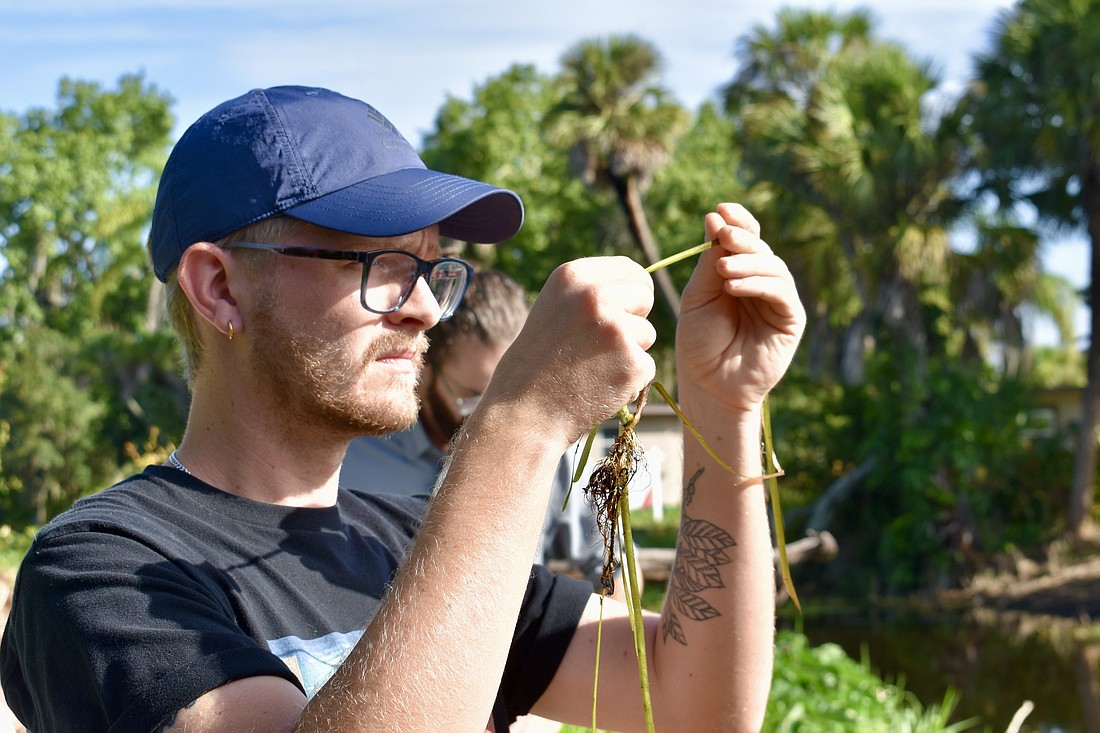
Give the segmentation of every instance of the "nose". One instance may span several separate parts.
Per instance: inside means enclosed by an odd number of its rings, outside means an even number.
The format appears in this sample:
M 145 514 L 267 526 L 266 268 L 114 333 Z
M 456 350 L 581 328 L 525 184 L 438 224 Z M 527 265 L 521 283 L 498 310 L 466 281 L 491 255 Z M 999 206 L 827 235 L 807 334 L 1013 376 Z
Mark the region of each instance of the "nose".
M 438 301 L 428 285 L 424 277 L 418 277 L 412 291 L 404 304 L 396 311 L 389 313 L 386 317 L 395 323 L 402 323 L 407 325 L 411 323 L 420 324 L 420 330 L 426 330 L 438 323 L 442 314 Z

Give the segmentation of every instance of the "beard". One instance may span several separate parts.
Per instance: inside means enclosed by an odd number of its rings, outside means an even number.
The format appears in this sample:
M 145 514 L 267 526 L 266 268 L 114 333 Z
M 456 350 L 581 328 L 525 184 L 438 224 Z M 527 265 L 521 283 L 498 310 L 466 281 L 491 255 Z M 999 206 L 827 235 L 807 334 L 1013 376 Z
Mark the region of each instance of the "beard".
M 415 422 L 419 408 L 415 382 L 405 377 L 390 374 L 369 379 L 367 373 L 382 354 L 409 349 L 416 351 L 415 363 L 419 373 L 428 341 L 423 333 L 387 332 L 378 337 L 360 354 L 353 353 L 347 338 L 335 332 L 326 332 L 323 323 L 316 323 L 304 333 L 279 320 L 273 297 L 268 296 L 258 303 L 250 324 L 252 347 L 250 367 L 258 383 L 267 385 L 275 402 L 287 410 L 289 419 L 319 427 L 347 437 L 384 434 L 407 428 Z
M 427 388 L 426 393 L 423 398 L 424 402 L 421 417 L 426 424 L 430 423 L 430 431 L 434 430 L 448 446 L 464 422 L 465 418 L 459 415 L 452 402 L 441 394 L 439 388 L 439 378 L 433 378 L 426 384 Z

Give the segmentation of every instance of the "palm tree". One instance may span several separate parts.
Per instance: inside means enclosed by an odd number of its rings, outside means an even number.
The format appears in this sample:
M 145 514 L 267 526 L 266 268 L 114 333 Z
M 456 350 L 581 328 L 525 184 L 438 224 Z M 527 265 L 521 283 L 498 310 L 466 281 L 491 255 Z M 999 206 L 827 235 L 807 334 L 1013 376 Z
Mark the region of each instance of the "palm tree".
M 1097 428 L 1100 412 L 1100 286 L 1100 89 L 1095 71 L 1100 65 L 1100 4 L 1079 0 L 1022 0 L 1013 9 L 1001 13 L 993 29 L 991 49 L 976 59 L 976 80 L 969 111 L 977 138 L 982 144 L 974 167 L 983 174 L 983 185 L 1007 206 L 1028 201 L 1045 221 L 1062 227 L 1087 230 L 1091 243 L 1089 299 L 1091 312 L 1086 384 L 1066 529 L 1071 539 L 1082 540 L 1095 532 L 1090 517 L 1097 463 Z
M 971 251 L 953 257 L 951 301 L 954 305 L 957 338 L 962 339 L 961 354 L 989 361 L 993 353 L 1000 353 L 1003 374 L 1018 378 L 1029 365 L 1020 307 L 1025 304 L 1035 312 L 1049 316 L 1054 322 L 1060 337 L 1061 348 L 1068 362 L 1074 359 L 1073 313 L 1081 301 L 1071 281 L 1043 271 L 1038 266 L 1041 239 L 1035 230 L 1001 217 L 990 222 L 982 218 L 977 221 L 975 243 Z
M 579 42 L 563 56 L 559 81 L 562 86 L 562 100 L 548 116 L 548 134 L 551 140 L 571 147 L 582 179 L 589 185 L 601 184 L 611 186 L 626 216 L 631 234 L 648 263 L 660 260 L 660 250 L 648 224 L 642 197 L 655 172 L 668 162 L 676 142 L 687 128 L 690 116 L 682 107 L 668 100 L 668 93 L 653 82 L 661 66 L 660 56 L 651 44 L 635 36 L 627 35 Z M 679 293 L 666 271 L 659 271 L 654 275 L 662 295 L 674 319 L 679 314 Z
M 865 354 L 884 335 L 916 357 L 916 375 L 935 335 L 925 314 L 930 300 L 941 299 L 947 284 L 948 226 L 960 210 L 950 184 L 958 168 L 960 144 L 950 133 L 950 120 L 929 119 L 923 103 L 938 81 L 928 65 L 914 62 L 900 47 L 872 40 L 870 19 L 862 10 L 846 15 L 790 10 L 779 13 L 779 28 L 773 35 L 760 27 L 740 44 L 741 71 L 726 90 L 727 109 L 738 121 L 744 168 L 750 180 L 786 209 L 781 216 L 787 222 L 815 222 L 793 238 L 802 242 L 795 267 L 817 282 L 807 287 L 815 298 L 834 297 L 833 305 L 844 304 L 841 313 L 828 308 L 830 319 L 846 318 L 837 358 L 842 383 L 861 383 Z M 811 301 L 811 307 L 820 312 L 826 309 Z

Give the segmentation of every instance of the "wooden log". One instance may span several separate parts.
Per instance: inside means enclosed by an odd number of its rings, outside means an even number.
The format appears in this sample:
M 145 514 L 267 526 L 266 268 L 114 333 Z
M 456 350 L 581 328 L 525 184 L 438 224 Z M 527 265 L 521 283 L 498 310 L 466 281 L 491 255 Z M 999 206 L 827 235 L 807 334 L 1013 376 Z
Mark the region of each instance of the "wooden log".
M 811 532 L 805 537 L 787 545 L 788 564 L 793 565 L 811 561 L 826 562 L 833 559 L 838 551 L 838 545 L 832 534 L 827 531 L 819 532 Z M 675 550 L 671 548 L 653 548 L 639 547 L 636 554 L 644 581 L 667 582 L 675 556 Z M 773 561 L 778 568 L 778 553 L 776 550 L 773 554 Z

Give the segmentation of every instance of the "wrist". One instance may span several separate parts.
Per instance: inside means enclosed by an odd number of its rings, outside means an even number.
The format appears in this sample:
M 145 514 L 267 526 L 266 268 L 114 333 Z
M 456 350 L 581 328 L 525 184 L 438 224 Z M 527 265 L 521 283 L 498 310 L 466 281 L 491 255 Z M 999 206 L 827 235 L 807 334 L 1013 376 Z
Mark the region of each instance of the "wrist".
M 568 436 L 567 431 L 539 411 L 521 404 L 517 401 L 484 399 L 464 423 L 455 440 L 455 449 L 468 445 L 475 445 L 478 450 L 489 449 L 511 457 L 517 462 L 536 465 L 543 461 L 554 464 L 576 439 Z
M 749 403 L 742 405 L 724 404 L 712 395 L 687 393 L 683 395 L 682 400 L 679 405 L 681 412 L 704 437 L 711 432 L 727 433 L 732 431 L 758 433 L 762 430 L 763 416 L 763 403 Z

